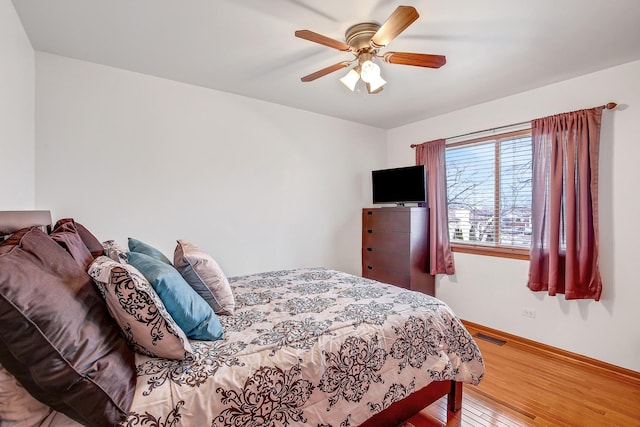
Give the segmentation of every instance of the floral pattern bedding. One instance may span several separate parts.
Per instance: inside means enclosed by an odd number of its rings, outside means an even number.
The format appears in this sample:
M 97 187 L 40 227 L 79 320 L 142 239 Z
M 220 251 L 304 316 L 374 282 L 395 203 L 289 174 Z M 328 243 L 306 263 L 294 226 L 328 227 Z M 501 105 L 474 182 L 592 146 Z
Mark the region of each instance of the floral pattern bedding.
M 237 306 L 234 316 L 219 316 L 225 332 L 224 340 L 210 342 L 191 341 L 194 353 L 188 360 L 178 361 L 136 355 L 138 377 L 136 393 L 131 411 L 123 426 L 280 426 L 303 425 L 323 427 L 356 426 L 393 403 L 436 380 L 455 380 L 475 384 L 479 382 L 484 372 L 482 356 L 475 342 L 447 305 L 432 297 L 337 271 L 322 269 L 298 269 L 257 274 L 230 279 Z

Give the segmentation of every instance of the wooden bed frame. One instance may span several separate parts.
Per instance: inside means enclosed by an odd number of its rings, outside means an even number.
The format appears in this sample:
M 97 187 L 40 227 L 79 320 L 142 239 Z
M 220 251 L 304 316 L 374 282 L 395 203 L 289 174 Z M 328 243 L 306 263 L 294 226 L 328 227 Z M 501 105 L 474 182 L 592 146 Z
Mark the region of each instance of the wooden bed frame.
M 386 409 L 366 421 L 360 427 L 397 427 L 401 422 L 409 419 L 434 402 L 447 395 L 447 407 L 450 412 L 456 412 L 461 409 L 462 401 L 463 383 L 452 381 L 434 381 L 427 386 L 415 392 L 406 398 L 396 402 Z
M 413 393 L 408 397 L 396 402 L 361 425 L 365 427 L 396 427 L 402 422 L 412 417 L 431 404 L 446 395 L 448 411 L 456 412 L 461 408 L 463 384 L 455 381 L 434 381 L 427 386 Z M 35 210 L 31 211 L 0 211 L 0 242 L 3 237 L 25 227 L 36 226 L 44 226 L 49 228 L 53 225 L 50 211 L 42 210 Z

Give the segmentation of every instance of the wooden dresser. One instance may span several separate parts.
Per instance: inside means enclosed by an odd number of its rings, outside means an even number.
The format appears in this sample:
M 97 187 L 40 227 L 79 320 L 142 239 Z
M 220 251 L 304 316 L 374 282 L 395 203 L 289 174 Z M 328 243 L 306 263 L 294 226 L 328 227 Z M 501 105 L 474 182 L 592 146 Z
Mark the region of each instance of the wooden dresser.
M 428 208 L 420 207 L 386 207 L 382 208 L 365 208 L 362 212 L 362 273 L 363 277 L 369 278 L 435 296 L 435 288 L 434 277 L 428 273 Z

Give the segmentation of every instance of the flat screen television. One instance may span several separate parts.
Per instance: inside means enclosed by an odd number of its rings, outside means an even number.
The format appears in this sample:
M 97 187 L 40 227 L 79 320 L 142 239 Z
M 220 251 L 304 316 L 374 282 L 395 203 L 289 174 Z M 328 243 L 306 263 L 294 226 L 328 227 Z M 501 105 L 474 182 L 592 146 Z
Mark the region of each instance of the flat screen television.
M 426 203 L 427 199 L 427 191 L 426 170 L 424 165 L 413 166 L 389 169 L 377 170 L 372 171 L 373 204 L 389 204 L 394 203 L 401 206 L 407 203 Z

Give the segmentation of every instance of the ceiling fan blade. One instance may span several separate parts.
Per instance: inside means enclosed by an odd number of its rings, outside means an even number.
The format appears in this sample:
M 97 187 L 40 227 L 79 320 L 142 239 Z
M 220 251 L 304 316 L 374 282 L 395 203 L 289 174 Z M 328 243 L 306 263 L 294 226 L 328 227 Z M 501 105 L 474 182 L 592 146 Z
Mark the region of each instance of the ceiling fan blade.
M 341 51 L 349 51 L 353 48 L 345 43 L 322 35 L 309 30 L 298 30 L 294 33 L 296 37 L 300 38 L 324 45 Z
M 346 67 L 350 65 L 354 61 L 344 61 L 339 63 L 338 63 L 322 69 L 301 78 L 301 82 L 309 82 Z
M 424 54 L 401 52 L 388 52 L 384 54 L 383 58 L 385 62 L 394 64 L 409 65 L 430 68 L 439 68 L 446 64 L 446 57 L 441 55 Z
M 398 6 L 396 9 L 387 20 L 377 31 L 371 39 L 370 43 L 373 48 L 378 49 L 386 46 L 411 24 L 418 19 L 419 15 L 415 8 L 411 6 Z

